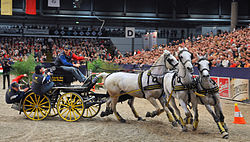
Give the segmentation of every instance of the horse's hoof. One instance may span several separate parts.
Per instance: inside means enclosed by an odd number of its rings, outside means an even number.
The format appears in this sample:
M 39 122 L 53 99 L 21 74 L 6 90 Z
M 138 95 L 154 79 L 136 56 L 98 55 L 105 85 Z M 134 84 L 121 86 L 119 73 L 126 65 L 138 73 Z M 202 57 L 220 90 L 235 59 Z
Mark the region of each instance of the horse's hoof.
M 187 132 L 187 127 L 183 127 L 182 130 L 182 132 Z
M 222 135 L 223 135 L 222 138 L 224 139 L 228 139 L 229 138 L 229 134 L 227 132 L 223 132 Z
M 146 117 L 151 117 L 151 113 L 149 112 L 147 112 L 146 115 Z
M 124 119 L 120 119 L 121 124 L 122 123 L 126 123 L 126 120 Z
M 146 121 L 146 119 L 141 118 L 143 117 L 138 117 L 138 121 Z
M 196 131 L 198 129 L 193 127 L 192 131 Z
M 102 117 L 106 116 L 106 114 L 103 110 L 100 115 Z
M 228 132 L 228 127 L 227 127 L 225 122 L 223 126 L 226 132 Z
M 177 125 L 178 127 L 177 122 L 173 121 L 172 124 L 173 127 L 177 127 Z

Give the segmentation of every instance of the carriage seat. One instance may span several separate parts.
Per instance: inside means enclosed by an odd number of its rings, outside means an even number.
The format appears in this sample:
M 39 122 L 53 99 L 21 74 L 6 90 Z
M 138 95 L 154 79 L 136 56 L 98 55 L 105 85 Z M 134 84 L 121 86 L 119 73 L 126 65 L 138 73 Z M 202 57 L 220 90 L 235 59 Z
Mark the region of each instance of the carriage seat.
M 57 86 L 62 86 L 67 85 L 67 86 L 71 84 L 72 82 L 76 81 L 76 80 L 72 73 L 64 70 L 60 67 L 56 66 L 53 66 L 51 67 L 53 71 L 52 70 L 53 75 L 52 76 L 52 80 L 56 85 Z

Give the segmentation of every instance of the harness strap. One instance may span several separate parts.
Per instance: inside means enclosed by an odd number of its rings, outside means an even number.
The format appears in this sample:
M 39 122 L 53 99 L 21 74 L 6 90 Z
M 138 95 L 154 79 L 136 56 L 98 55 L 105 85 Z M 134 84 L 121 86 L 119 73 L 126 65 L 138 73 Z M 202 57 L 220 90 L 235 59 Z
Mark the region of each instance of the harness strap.
M 197 96 L 202 104 L 203 106 L 204 104 L 204 103 L 201 98 L 200 96 Z
M 138 77 L 138 85 L 143 95 L 143 98 L 145 98 L 144 88 L 142 86 L 142 77 L 144 72 L 141 72 Z
M 147 74 L 148 78 L 147 83 L 149 86 L 149 79 L 151 75 L 151 70 L 149 70 Z
M 162 89 L 162 86 L 160 84 L 156 84 L 154 85 L 150 85 L 143 87 L 143 90 L 151 90 L 158 89 Z

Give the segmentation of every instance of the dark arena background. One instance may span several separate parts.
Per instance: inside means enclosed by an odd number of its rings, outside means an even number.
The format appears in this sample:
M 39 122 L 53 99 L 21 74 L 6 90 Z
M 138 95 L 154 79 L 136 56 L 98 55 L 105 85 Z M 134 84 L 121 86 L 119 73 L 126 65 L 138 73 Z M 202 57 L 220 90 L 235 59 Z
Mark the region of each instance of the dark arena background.
M 0 142 L 19 141 L 82 141 L 86 142 L 99 141 L 131 141 L 159 142 L 172 141 L 224 141 L 243 142 L 250 141 L 250 100 L 250 0 L 1 0 L 0 33 Z M 32 80 L 36 65 L 40 65 L 45 68 L 44 76 L 51 76 L 50 82 L 54 82 L 53 89 L 42 95 L 35 94 L 31 88 Z M 77 80 L 73 73 L 67 72 L 53 62 L 68 51 L 81 60 L 74 61 L 70 59 L 76 69 L 83 73 L 87 79 L 86 84 Z M 6 99 L 13 86 L 13 79 L 24 74 L 28 75 L 18 81 L 20 91 L 25 91 L 25 87 L 29 87 L 20 101 L 6 104 Z M 175 98 L 177 107 L 180 111 L 182 117 L 163 112 L 160 98 L 164 99 L 163 106 L 173 106 L 171 98 Z M 180 92 L 186 92 L 185 104 L 192 115 L 192 119 L 185 119 L 187 114 L 183 108 L 181 97 L 175 97 Z M 175 72 L 172 82 L 166 82 L 164 76 Z M 199 121 L 195 121 L 195 102 L 198 102 L 198 115 Z M 189 70 L 192 70 L 189 84 L 184 83 Z M 207 84 L 201 86 L 203 77 L 210 79 Z M 166 91 L 167 84 L 172 84 L 172 93 Z M 161 69 L 171 65 L 172 69 L 161 73 Z M 157 94 L 155 98 L 149 97 L 156 90 L 163 93 Z M 205 89 L 208 84 L 212 82 L 214 87 Z M 211 115 L 209 111 L 210 106 L 216 112 Z M 178 75 L 183 68 L 185 72 L 184 76 Z M 177 59 L 179 65 L 171 63 Z M 154 100 L 160 108 L 154 107 Z M 112 99 L 110 106 L 105 103 Z M 114 108 L 116 101 L 118 101 L 116 107 L 117 115 Z M 184 62 L 188 54 L 191 58 Z M 114 93 L 115 88 L 119 88 L 118 93 Z M 175 122 L 170 122 L 171 115 Z M 193 68 L 186 67 L 190 63 Z M 161 65 L 157 63 L 165 60 Z M 111 77 L 118 74 L 117 78 Z M 205 76 L 204 72 L 210 73 Z

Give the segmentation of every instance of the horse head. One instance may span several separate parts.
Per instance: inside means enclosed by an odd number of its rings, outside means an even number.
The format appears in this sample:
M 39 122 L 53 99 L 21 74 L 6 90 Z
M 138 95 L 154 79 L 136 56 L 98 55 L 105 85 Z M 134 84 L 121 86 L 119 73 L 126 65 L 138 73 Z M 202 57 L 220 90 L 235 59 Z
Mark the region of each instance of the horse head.
M 199 56 L 197 53 L 198 58 L 198 62 L 197 63 L 200 76 L 205 79 L 205 78 L 209 78 L 210 77 L 210 73 L 209 72 L 211 67 L 211 63 L 209 62 L 207 58 L 207 54 L 204 56 Z
M 177 64 L 178 66 L 178 61 L 177 60 L 168 50 L 164 50 L 163 57 L 164 55 L 164 60 L 166 67 L 167 68 L 171 70 L 175 68 L 176 68 Z
M 188 51 L 187 48 L 179 48 L 179 52 L 178 57 L 180 62 L 185 69 L 191 73 L 193 73 L 194 69 L 193 68 L 192 62 L 193 56 L 193 54 Z

